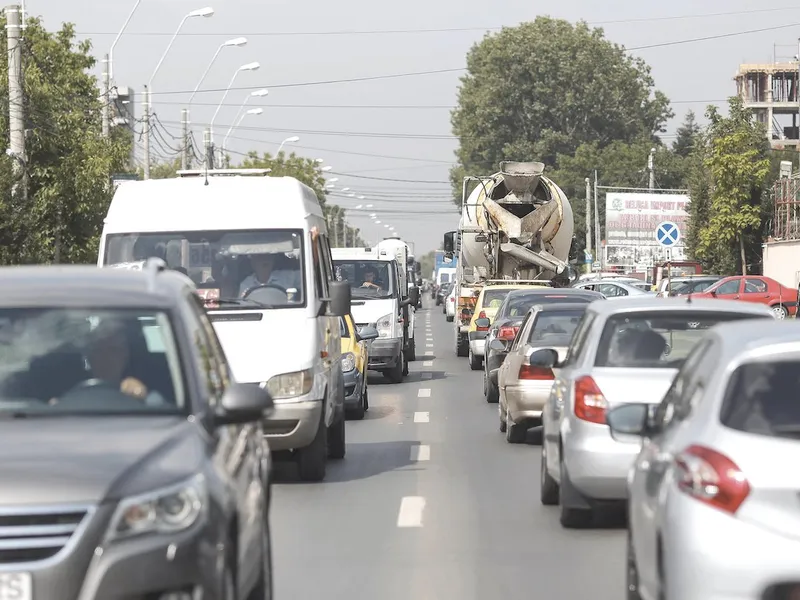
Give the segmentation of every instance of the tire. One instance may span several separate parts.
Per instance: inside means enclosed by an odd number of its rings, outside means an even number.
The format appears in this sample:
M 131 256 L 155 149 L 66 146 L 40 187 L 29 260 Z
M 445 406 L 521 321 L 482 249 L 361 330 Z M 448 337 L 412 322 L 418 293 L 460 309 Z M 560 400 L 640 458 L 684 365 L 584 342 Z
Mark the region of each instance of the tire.
M 476 357 L 470 349 L 468 354 L 470 369 L 473 370 L 480 370 L 483 365 L 483 357 Z
M 416 360 L 415 338 L 411 338 L 410 342 L 409 340 L 407 355 L 408 355 L 407 361 L 412 362 Z
M 626 600 L 642 600 L 639 590 L 639 579 L 638 570 L 635 559 L 630 531 L 628 529 L 626 549 Z
M 782 305 L 778 304 L 770 307 L 775 314 L 777 319 L 782 320 L 788 318 L 789 314 L 787 308 Z
M 446 322 L 452 322 L 454 321 L 454 317 L 452 316 L 446 316 Z
M 456 355 L 459 357 L 467 357 L 469 353 L 468 345 L 464 344 L 457 341 L 456 346 Z
M 325 479 L 328 455 L 328 429 L 325 425 L 324 418 L 321 418 L 316 436 L 310 445 L 304 448 L 297 450 L 297 460 L 298 474 L 301 480 L 317 482 Z
M 344 458 L 346 454 L 346 427 L 344 413 L 330 426 L 328 433 L 328 458 L 339 460 Z
M 401 354 L 395 366 L 387 371 L 384 371 L 384 376 L 392 383 L 402 383 L 404 367 L 405 363 L 404 355 L 401 351 Z
M 362 390 L 361 401 L 357 407 L 347 411 L 346 414 L 347 418 L 355 420 L 361 420 L 364 418 L 366 409 L 365 402 L 366 404 L 366 385 Z
M 272 600 L 273 596 L 272 557 L 271 551 L 272 545 L 268 520 L 265 524 L 267 540 L 265 545 L 262 542 L 262 570 L 259 576 L 259 579 L 254 589 L 248 597 L 248 600 Z
M 564 528 L 571 529 L 582 529 L 587 527 L 592 524 L 593 514 L 591 509 L 578 509 L 564 506 L 563 502 L 563 498 L 560 498 L 560 523 Z M 564 465 L 562 461 L 561 468 L 561 479 L 562 483 L 567 480 L 567 473 Z
M 223 585 L 222 596 L 223 600 L 236 600 L 237 595 L 235 579 L 233 573 L 233 569 L 230 564 L 227 564 L 224 569 L 222 577 L 223 577 Z M 228 558 L 228 562 L 233 559 Z
M 554 506 L 559 504 L 559 489 L 558 484 L 548 473 L 546 465 L 546 451 L 544 443 L 542 444 L 541 459 L 540 490 L 540 500 L 542 505 L 547 506 Z
M 521 444 L 525 442 L 527 437 L 527 427 L 523 425 L 514 423 L 510 416 L 510 412 L 506 408 L 506 416 L 505 420 L 506 426 L 506 441 L 510 444 Z
M 409 373 L 409 363 L 407 359 L 405 359 L 405 354 L 404 357 L 402 375 L 406 377 Z
M 502 411 L 501 407 L 498 406 L 499 427 L 499 431 L 502 433 L 506 433 L 507 428 L 507 424 Z
M 493 403 L 495 404 L 499 402 L 499 390 L 497 386 L 490 380 L 489 376 L 485 372 L 484 376 L 485 382 L 485 386 L 484 390 L 486 402 L 491 404 Z
M 369 410 L 368 386 L 365 384 L 364 394 L 363 399 L 363 404 L 364 410 L 365 412 Z

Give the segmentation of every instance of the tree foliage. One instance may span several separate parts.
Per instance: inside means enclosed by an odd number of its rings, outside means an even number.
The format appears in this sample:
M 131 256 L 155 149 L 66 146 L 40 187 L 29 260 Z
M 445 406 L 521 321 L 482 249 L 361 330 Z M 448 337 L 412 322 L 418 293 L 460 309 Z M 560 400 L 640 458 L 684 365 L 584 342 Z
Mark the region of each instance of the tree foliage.
M 595 144 L 600 150 L 616 141 L 627 142 L 653 138 L 672 115 L 666 96 L 655 90 L 649 67 L 640 59 L 629 56 L 622 47 L 607 40 L 601 29 L 592 29 L 584 22 L 574 25 L 564 20 L 540 17 L 533 21 L 488 35 L 471 49 L 467 57 L 467 73 L 461 80 L 457 106 L 451 117 L 454 134 L 461 138 L 457 156 L 464 171 L 475 175 L 495 172 L 501 160 L 537 160 L 554 167 L 559 155 L 572 156 L 582 144 Z M 457 166 L 452 175 L 455 196 L 460 203 L 461 187 Z
M 123 168 L 129 147 L 123 136 L 101 137 L 101 105 L 107 99 L 99 97 L 96 78 L 88 73 L 95 63 L 89 41 L 76 41 L 73 25 L 65 24 L 58 32 L 47 32 L 38 18 L 27 18 L 24 32 L 23 51 L 23 103 L 27 132 L 25 169 L 29 180 L 27 200 L 20 194 L 12 194 L 13 180 L 10 161 L 5 155 L 0 162 L 0 264 L 51 263 L 59 247 L 61 262 L 91 263 L 96 261 L 97 244 L 111 195 L 110 174 Z M 0 71 L 0 96 L 8 98 L 8 70 Z M 0 139 L 8 139 L 9 125 L 6 110 L 0 120 Z M 0 22 L 0 44 L 6 45 L 5 17 Z
M 685 158 L 691 154 L 695 147 L 699 135 L 702 129 L 697 121 L 694 112 L 690 110 L 687 112 L 682 124 L 676 131 L 676 138 L 672 146 L 672 150 L 678 155 Z
M 744 108 L 740 98 L 734 97 L 729 100 L 729 115 L 724 118 L 714 106 L 709 106 L 706 115 L 710 122 L 692 180 L 692 218 L 690 222 L 695 231 L 690 239 L 690 252 L 704 263 L 709 270 L 725 273 L 733 272 L 735 265 L 740 273 L 747 274 L 747 263 L 760 261 L 753 247 L 760 237 L 765 186 L 772 167 L 769 155 L 769 145 L 763 125 L 753 120 L 751 111 Z

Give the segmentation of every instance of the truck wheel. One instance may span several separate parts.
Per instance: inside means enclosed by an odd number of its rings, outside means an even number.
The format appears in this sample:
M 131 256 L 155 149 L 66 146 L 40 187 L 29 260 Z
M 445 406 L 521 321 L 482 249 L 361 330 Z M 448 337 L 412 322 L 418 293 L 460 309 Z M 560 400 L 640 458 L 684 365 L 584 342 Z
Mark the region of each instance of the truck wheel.
M 411 338 L 410 342 L 409 340 L 407 355 L 408 353 L 408 361 L 415 361 L 416 359 L 415 344 L 415 338 Z
M 402 372 L 403 376 L 407 376 L 409 373 L 409 366 L 408 361 L 405 357 L 405 354 L 404 357 L 403 366 L 403 370 Z
M 400 356 L 394 367 L 388 370 L 384 371 L 384 375 L 390 382 L 395 383 L 400 383 L 403 378 L 403 373 L 405 362 L 404 354 L 402 352 Z
M 483 364 L 483 358 L 474 355 L 470 348 L 468 356 L 471 370 L 478 370 L 482 368 Z
M 328 457 L 334 459 L 344 459 L 346 452 L 346 437 L 345 418 L 343 413 L 337 420 L 332 423 L 328 431 Z
M 321 418 L 316 435 L 310 446 L 296 450 L 298 472 L 300 479 L 304 481 L 312 481 L 316 482 L 321 481 L 325 478 L 328 454 L 328 429 L 325 425 L 324 418 Z

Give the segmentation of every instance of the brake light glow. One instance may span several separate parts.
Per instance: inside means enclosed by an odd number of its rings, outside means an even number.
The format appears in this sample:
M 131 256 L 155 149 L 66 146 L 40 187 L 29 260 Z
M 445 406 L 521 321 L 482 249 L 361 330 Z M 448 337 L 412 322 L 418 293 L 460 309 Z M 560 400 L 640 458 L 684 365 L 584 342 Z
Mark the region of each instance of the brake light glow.
M 544 381 L 549 380 L 551 381 L 555 379 L 552 369 L 542 367 L 527 365 L 524 364 L 519 368 L 518 379 L 523 380 L 535 380 Z
M 580 378 L 575 382 L 575 401 L 574 414 L 580 419 L 588 422 L 605 425 L 606 423 L 606 411 L 609 405 L 602 392 L 592 377 L 587 375 Z
M 732 515 L 736 512 L 752 491 L 746 477 L 735 463 L 724 455 L 704 446 L 692 445 L 677 456 L 675 462 L 678 488 L 689 496 Z
M 497 339 L 504 341 L 513 341 L 515 338 L 519 327 L 507 327 L 500 327 L 497 335 Z

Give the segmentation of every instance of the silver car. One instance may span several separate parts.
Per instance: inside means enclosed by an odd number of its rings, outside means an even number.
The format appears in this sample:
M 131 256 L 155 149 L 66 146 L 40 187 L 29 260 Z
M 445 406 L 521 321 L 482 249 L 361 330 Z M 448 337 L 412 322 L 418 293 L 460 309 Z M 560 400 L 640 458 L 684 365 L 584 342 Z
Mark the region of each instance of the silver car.
M 609 299 L 614 299 L 633 296 L 656 296 L 655 292 L 644 290 L 628 281 L 617 279 L 602 279 L 598 280 L 586 280 L 573 285 L 573 288 L 596 291 L 602 294 Z
M 543 435 L 541 500 L 543 504 L 560 504 L 560 520 L 564 527 L 589 526 L 595 510 L 609 504 L 617 504 L 627 499 L 627 473 L 640 449 L 640 439 L 613 439 L 606 421 L 606 411 L 625 403 L 655 405 L 660 402 L 686 357 L 711 327 L 721 322 L 751 318 L 774 320 L 773 312 L 764 305 L 732 301 L 693 299 L 638 297 L 590 304 L 573 337 L 565 360 L 560 364 L 556 349 L 542 349 L 532 353 L 529 360 L 532 365 L 559 369 L 543 414 Z
M 530 354 L 540 348 L 556 348 L 561 360 L 565 356 L 573 333 L 585 311 L 587 303 L 534 305 L 529 310 L 498 373 L 500 431 L 505 433 L 507 442 L 514 444 L 525 442 L 528 430 L 541 424 L 541 416 L 544 405 L 549 396 L 555 376 L 553 369 L 532 366 L 529 361 Z
M 621 440 L 645 438 L 629 476 L 628 598 L 699 600 L 797 598 L 800 593 L 800 478 L 795 467 L 800 459 L 800 402 L 796 401 L 800 382 L 800 323 L 765 323 L 752 321 L 716 326 L 690 354 L 660 404 L 654 411 L 635 404 L 617 407 L 607 415 L 613 436 Z

